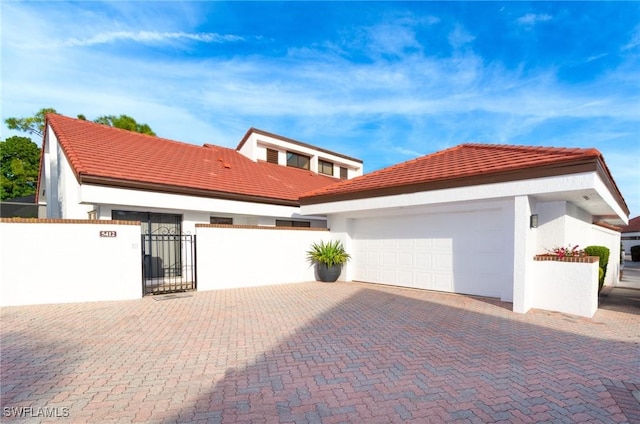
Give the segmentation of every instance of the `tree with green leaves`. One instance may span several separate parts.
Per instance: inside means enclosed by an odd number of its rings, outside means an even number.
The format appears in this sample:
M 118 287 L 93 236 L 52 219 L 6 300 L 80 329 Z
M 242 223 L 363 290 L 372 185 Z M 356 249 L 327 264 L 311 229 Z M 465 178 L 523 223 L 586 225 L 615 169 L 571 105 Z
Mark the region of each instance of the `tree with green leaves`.
M 56 110 L 52 108 L 43 108 L 32 117 L 18 118 L 11 117 L 4 120 L 9 129 L 22 131 L 42 137 L 44 130 L 47 113 L 56 113 Z
M 122 114 L 118 116 L 110 115 L 105 116 L 101 116 L 94 121 L 94 122 L 114 127 L 128 130 L 136 132 L 155 136 L 156 134 L 152 130 L 147 124 L 143 124 L 137 123 L 135 119 L 129 116 Z
M 56 110 L 52 108 L 43 108 L 31 117 L 18 118 L 12 117 L 5 119 L 5 123 L 9 129 L 22 131 L 42 137 L 44 129 L 47 113 L 56 113 Z M 122 114 L 118 116 L 110 115 L 101 116 L 94 120 L 94 122 L 114 127 L 151 135 L 156 135 L 154 131 L 146 124 L 139 123 L 133 118 L 127 115 Z M 83 114 L 79 114 L 77 119 L 86 120 L 86 118 Z
M 1 171 L 0 180 L 0 200 L 8 199 L 30 195 L 35 193 L 36 189 L 39 169 L 40 149 L 30 138 L 17 136 L 8 137 L 5 141 L 0 141 L 0 165 Z

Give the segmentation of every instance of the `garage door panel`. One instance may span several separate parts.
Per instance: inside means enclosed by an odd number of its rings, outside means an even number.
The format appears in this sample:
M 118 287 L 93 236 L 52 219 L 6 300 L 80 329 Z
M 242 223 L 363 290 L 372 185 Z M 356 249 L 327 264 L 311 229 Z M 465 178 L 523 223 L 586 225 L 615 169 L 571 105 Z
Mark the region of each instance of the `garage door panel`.
M 507 229 L 504 225 L 504 212 L 500 209 L 460 213 L 360 219 L 354 220 L 352 228 L 354 279 L 369 282 L 454 292 L 499 297 L 510 291 L 512 271 L 509 267 L 510 262 L 503 259 L 509 255 L 510 244 Z
M 398 253 L 397 262 L 399 266 L 404 267 L 410 268 L 414 266 L 414 261 L 413 254 L 409 251 L 410 252 L 404 251 L 402 251 Z
M 452 259 L 450 253 L 443 254 L 437 253 L 432 255 L 433 259 L 433 270 L 438 271 L 451 271 L 452 267 Z
M 391 266 L 395 267 L 397 264 L 396 257 L 396 253 L 394 252 L 386 252 L 384 253 L 383 254 L 383 258 L 382 265 L 385 266 Z
M 439 273 L 437 272 L 433 274 L 433 286 L 431 289 L 440 291 L 453 292 L 453 284 L 452 277 L 450 273 Z
M 414 267 L 419 270 L 424 269 L 431 269 L 432 266 L 431 255 L 427 253 L 418 252 L 414 252 Z

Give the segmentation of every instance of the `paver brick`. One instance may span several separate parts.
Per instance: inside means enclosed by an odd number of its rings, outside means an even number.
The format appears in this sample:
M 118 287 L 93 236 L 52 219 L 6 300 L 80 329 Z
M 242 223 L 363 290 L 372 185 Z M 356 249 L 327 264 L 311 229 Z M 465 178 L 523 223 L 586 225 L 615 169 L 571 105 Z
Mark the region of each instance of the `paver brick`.
M 606 423 L 640 421 L 640 404 L 632 392 L 640 391 L 640 314 L 601 308 L 592 320 L 535 310 L 521 316 L 510 311 L 510 305 L 491 299 L 356 283 L 306 283 L 194 293 L 162 302 L 147 298 L 132 301 L 2 308 L 0 398 L 3 407 L 53 406 L 68 409 L 73 422 L 143 422 L 286 423 L 503 422 L 571 422 L 577 420 Z M 18 417 L 2 417 L 9 422 Z

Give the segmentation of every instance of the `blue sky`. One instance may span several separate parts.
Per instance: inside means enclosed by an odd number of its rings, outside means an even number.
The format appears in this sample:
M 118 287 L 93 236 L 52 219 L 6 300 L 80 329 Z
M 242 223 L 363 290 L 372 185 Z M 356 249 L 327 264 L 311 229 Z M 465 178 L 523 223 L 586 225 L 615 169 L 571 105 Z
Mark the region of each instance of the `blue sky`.
M 640 2 L 207 2 L 26 2 L 4 1 L 0 5 L 2 16 L 2 118 L 28 116 L 45 106 L 71 117 L 81 113 L 92 119 L 105 114 L 127 114 L 151 126 L 159 136 L 197 144 L 212 143 L 234 148 L 249 127 L 255 127 L 363 159 L 367 172 L 466 142 L 599 148 L 635 217 L 640 213 Z M 15 135 L 2 126 L 0 138 Z

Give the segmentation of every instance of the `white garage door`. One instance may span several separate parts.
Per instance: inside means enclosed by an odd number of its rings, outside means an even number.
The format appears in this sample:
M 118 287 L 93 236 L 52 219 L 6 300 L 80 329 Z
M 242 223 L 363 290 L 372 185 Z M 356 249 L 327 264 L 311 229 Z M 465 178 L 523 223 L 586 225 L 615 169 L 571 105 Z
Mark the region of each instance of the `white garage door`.
M 510 236 L 510 228 L 506 223 L 501 209 L 470 212 L 358 219 L 353 221 L 353 252 L 354 280 L 367 282 L 494 297 L 510 300 L 512 296 L 513 240 Z

